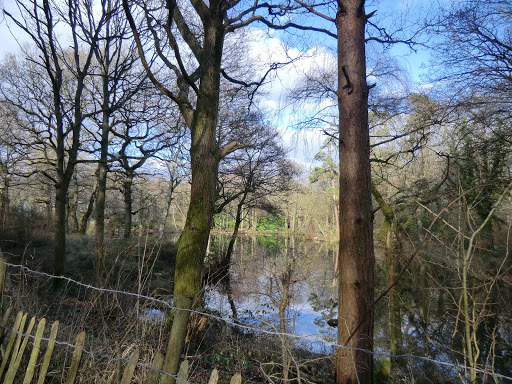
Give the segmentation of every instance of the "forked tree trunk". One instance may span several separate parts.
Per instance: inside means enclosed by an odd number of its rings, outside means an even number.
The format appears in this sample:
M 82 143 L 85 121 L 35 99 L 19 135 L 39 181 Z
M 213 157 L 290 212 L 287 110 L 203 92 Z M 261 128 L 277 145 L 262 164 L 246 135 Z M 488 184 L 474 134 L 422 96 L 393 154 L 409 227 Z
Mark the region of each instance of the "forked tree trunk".
M 373 223 L 371 197 L 371 188 L 370 153 L 368 123 L 368 87 L 366 81 L 365 50 L 365 29 L 366 17 L 364 7 L 364 0 L 340 0 L 338 16 L 336 20 L 338 35 L 338 77 L 340 160 L 340 208 L 339 285 L 338 344 L 343 345 L 337 349 L 336 370 L 338 384 L 371 384 L 373 377 L 373 357 L 371 353 L 373 349 L 373 319 L 372 308 L 374 297 L 374 276 Z
M 208 115 L 204 116 L 198 106 L 195 119 L 201 119 L 192 130 L 192 138 L 193 142 L 191 152 L 192 178 L 190 203 L 184 228 L 179 241 L 179 246 L 176 260 L 174 290 L 174 306 L 185 309 L 191 309 L 196 304 L 201 288 L 201 274 L 210 231 L 213 220 L 213 215 L 216 190 L 216 180 L 219 158 L 211 151 L 215 146 L 215 120 Z M 190 312 L 186 310 L 179 310 L 174 312 L 164 371 L 176 374 L 181 358 L 188 326 Z M 168 377 L 164 383 L 175 383 L 172 378 Z

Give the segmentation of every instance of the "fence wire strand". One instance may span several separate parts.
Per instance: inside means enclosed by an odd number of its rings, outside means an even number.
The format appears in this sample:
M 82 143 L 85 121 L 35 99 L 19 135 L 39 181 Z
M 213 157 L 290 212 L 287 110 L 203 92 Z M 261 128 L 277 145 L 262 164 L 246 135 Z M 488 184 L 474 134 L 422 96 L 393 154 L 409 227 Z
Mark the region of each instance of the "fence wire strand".
M 508 376 L 501 374 L 478 368 L 472 368 L 464 364 L 442 361 L 423 356 L 408 354 L 396 354 L 380 351 L 373 351 L 361 348 L 353 347 L 332 342 L 309 336 L 298 335 L 289 333 L 273 331 L 266 329 L 248 325 L 242 324 L 231 319 L 192 309 L 176 307 L 166 301 L 150 296 L 128 291 L 97 287 L 89 284 L 78 281 L 66 276 L 57 276 L 44 272 L 35 270 L 23 265 L 10 263 L 0 259 L 0 264 L 4 264 L 5 266 L 19 269 L 27 273 L 46 277 L 50 279 L 60 279 L 84 288 L 100 292 L 118 294 L 136 298 L 163 305 L 171 310 L 182 311 L 186 311 L 229 324 L 231 326 L 248 331 L 274 336 L 283 337 L 317 343 L 321 343 L 326 346 L 351 351 L 357 351 L 369 354 L 375 357 L 382 358 L 406 358 L 424 361 L 432 363 L 436 365 L 461 370 L 472 370 L 486 375 L 501 379 L 512 380 L 512 376 Z M 84 348 L 78 347 L 68 342 L 51 339 L 42 337 L 40 339 L 33 335 L 23 333 L 8 327 L 2 327 L 10 332 L 13 332 L 23 337 L 27 336 L 33 339 L 37 339 L 81 350 L 88 355 L 97 356 L 112 361 L 120 361 L 132 363 L 136 365 L 174 378 L 178 381 L 184 383 L 190 382 L 179 380 L 177 376 L 165 371 L 157 369 L 148 364 L 132 361 L 128 358 L 111 356 L 100 351 L 90 351 Z

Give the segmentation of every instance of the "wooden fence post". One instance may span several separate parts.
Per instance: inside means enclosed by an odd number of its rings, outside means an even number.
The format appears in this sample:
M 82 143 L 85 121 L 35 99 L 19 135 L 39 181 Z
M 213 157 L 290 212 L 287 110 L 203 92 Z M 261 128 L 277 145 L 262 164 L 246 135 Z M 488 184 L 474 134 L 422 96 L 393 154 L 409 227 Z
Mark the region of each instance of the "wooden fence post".
M 44 357 L 37 384 L 44 384 L 46 376 L 50 362 L 54 347 L 56 338 L 58 333 L 59 321 L 55 321 L 52 326 L 48 343 Z
M 81 331 L 78 335 L 76 339 L 75 348 L 73 353 L 71 365 L 69 369 L 68 376 L 65 384 L 74 384 L 80 361 L 83 350 L 85 343 L 85 339 L 86 335 L 85 331 Z

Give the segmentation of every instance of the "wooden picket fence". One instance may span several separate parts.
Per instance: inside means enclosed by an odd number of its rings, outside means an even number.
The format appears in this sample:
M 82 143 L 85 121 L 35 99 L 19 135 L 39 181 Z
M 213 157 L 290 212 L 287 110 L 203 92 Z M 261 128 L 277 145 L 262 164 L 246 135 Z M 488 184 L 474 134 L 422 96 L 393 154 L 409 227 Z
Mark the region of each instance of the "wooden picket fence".
M 23 376 L 23 384 L 29 384 L 33 382 L 37 366 L 40 366 L 37 384 L 42 384 L 46 382 L 47 374 L 54 348 L 60 322 L 56 321 L 51 326 L 49 338 L 43 338 L 46 322 L 45 318 L 39 319 L 34 336 L 32 334 L 37 318 L 32 317 L 25 328 L 29 314 L 19 311 L 11 328 L 6 328 L 13 309 L 9 308 L 5 313 L 2 320 L 0 331 L 0 340 L 4 340 L 5 350 L 0 367 L 0 378 L 3 378 L 2 384 L 11 384 L 16 377 L 18 383 Z M 66 377 L 65 384 L 74 384 L 77 376 L 80 362 L 85 344 L 86 334 L 83 330 L 77 335 L 72 358 Z M 132 382 L 139 359 L 140 349 L 136 348 L 131 354 L 124 369 L 120 384 L 128 384 Z M 150 384 L 158 384 L 165 356 L 159 351 L 155 356 L 151 365 L 152 369 L 144 382 Z M 188 382 L 189 364 L 186 359 L 181 365 L 178 375 L 178 383 Z M 24 353 L 27 348 L 29 340 L 33 340 L 31 353 L 26 367 L 20 368 Z M 217 384 L 219 377 L 216 368 L 211 374 L 208 384 Z M 237 373 L 231 379 L 230 384 L 242 384 L 241 374 Z M 38 363 L 39 353 L 43 341 L 47 343 L 46 349 L 41 361 Z

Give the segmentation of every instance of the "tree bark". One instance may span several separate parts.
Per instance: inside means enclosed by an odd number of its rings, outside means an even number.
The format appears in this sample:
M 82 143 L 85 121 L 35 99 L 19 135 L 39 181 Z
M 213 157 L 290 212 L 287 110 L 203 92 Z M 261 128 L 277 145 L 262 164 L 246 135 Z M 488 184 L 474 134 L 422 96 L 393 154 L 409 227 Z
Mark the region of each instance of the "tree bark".
M 202 284 L 201 275 L 211 227 L 213 222 L 214 206 L 217 194 L 216 186 L 218 169 L 220 158 L 220 149 L 215 140 L 219 103 L 220 81 L 220 73 L 224 35 L 222 1 L 210 1 L 208 17 L 203 20 L 204 28 L 203 49 L 201 66 L 202 70 L 196 107 L 190 127 L 191 135 L 191 169 L 192 173 L 190 202 L 185 225 L 180 239 L 176 260 L 174 290 L 174 305 L 185 310 L 175 310 L 164 366 L 164 371 L 177 374 L 185 341 L 190 312 L 186 309 L 191 309 L 198 300 Z M 175 383 L 173 378 L 165 376 L 162 384 Z
M 337 383 L 352 384 L 358 383 L 371 384 L 373 379 L 373 323 L 374 275 L 373 222 L 371 195 L 371 184 L 370 153 L 368 119 L 368 87 L 366 81 L 365 48 L 365 29 L 366 17 L 364 9 L 364 0 L 340 0 L 336 22 L 338 34 L 338 88 L 339 110 L 340 164 L 340 206 L 339 283 L 338 345 L 336 363 Z

